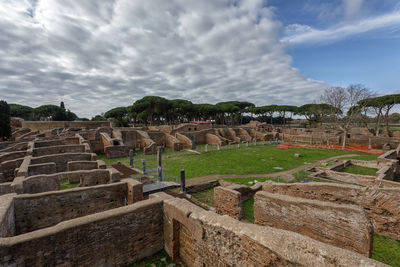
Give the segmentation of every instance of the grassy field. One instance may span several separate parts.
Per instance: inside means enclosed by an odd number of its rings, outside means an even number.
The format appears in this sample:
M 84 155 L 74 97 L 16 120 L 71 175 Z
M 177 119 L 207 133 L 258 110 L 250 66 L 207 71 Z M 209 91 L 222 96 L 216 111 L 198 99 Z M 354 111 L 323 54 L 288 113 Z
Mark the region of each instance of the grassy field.
M 396 240 L 375 234 L 374 237 L 372 258 L 392 266 L 400 266 L 400 240 Z
M 375 176 L 378 169 L 355 165 L 349 165 L 339 171 L 341 172 L 351 173 L 353 174 L 366 175 Z
M 363 157 L 367 157 L 372 159 L 377 157 L 360 153 L 356 153 L 338 150 L 329 150 L 302 148 L 296 148 L 288 150 L 279 149 L 275 146 L 271 145 L 261 145 L 246 147 L 243 146 L 239 149 L 233 146 L 222 147 L 222 151 L 217 151 L 213 150 L 207 153 L 204 152 L 204 146 L 198 146 L 197 150 L 200 154 L 185 151 L 179 152 L 173 152 L 168 148 L 163 155 L 163 169 L 170 175 L 179 176 L 180 169 L 185 169 L 187 179 L 195 177 L 213 174 L 259 174 L 276 172 L 293 169 L 304 164 L 313 162 L 335 156 L 350 154 L 357 154 Z M 145 158 L 147 168 L 155 168 L 157 164 L 157 159 L 156 155 L 144 155 L 142 151 L 138 151 L 134 163 L 135 167 L 142 168 L 141 160 Z M 113 159 L 106 159 L 104 155 L 99 155 L 98 158 L 104 160 L 108 166 L 119 161 L 129 166 L 129 158 L 125 157 Z M 300 153 L 301 157 L 297 158 L 293 156 L 296 153 Z
M 214 188 L 210 188 L 212 189 L 209 189 L 192 194 L 192 197 L 203 203 L 207 204 L 209 206 L 213 207 L 214 205 L 214 201 L 213 196 Z
M 75 183 L 69 183 L 68 178 L 65 178 L 60 181 L 60 190 L 64 190 L 71 189 L 76 187 L 80 184 L 79 182 Z

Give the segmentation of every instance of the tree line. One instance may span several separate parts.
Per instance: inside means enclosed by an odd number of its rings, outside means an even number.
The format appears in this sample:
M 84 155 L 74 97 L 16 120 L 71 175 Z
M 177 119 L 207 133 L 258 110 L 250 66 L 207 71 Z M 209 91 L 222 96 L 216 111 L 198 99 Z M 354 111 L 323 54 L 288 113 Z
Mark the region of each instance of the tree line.
M 38 107 L 34 108 L 28 106 L 16 104 L 8 104 L 10 109 L 10 117 L 16 117 L 22 118 L 25 120 L 38 121 L 42 120 L 59 121 L 71 121 L 78 120 L 78 116 L 76 114 L 65 108 L 64 102 L 61 102 L 59 106 L 55 105 L 42 105 Z
M 92 117 L 91 121 L 113 120 L 115 126 L 126 126 L 130 123 L 148 125 L 175 124 L 196 121 L 209 121 L 217 124 L 234 125 L 246 123 L 252 120 L 256 120 L 273 124 L 285 124 L 296 116 L 300 116 L 306 118 L 309 125 L 313 126 L 324 123 L 329 123 L 347 134 L 353 126 L 363 126 L 368 128 L 378 136 L 382 122 L 386 127 L 386 131 L 389 131 L 389 123 L 392 118 L 400 122 L 400 114 L 389 114 L 395 105 L 400 103 L 400 94 L 378 96 L 372 91 L 361 85 L 351 85 L 347 87 L 333 87 L 326 90 L 320 98 L 318 103 L 311 103 L 300 106 L 286 105 L 274 105 L 258 106 L 248 101 L 229 101 L 212 104 L 206 103 L 196 104 L 184 99 L 175 99 L 171 100 L 158 96 L 146 96 L 134 102 L 130 106 L 113 108 L 99 115 Z M 9 109 L 10 117 L 20 117 L 26 120 L 41 120 L 70 121 L 79 119 L 77 115 L 66 109 L 62 101 L 59 106 L 53 105 L 45 105 L 34 108 L 17 104 L 8 104 L 4 101 L 1 111 Z M 88 120 L 83 117 L 79 120 Z

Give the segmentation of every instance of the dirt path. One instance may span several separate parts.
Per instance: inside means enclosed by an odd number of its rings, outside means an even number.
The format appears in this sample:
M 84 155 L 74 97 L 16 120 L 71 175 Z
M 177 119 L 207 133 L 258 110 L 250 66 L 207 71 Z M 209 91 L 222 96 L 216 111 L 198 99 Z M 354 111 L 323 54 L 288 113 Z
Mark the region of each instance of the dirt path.
M 345 155 L 336 156 L 328 158 L 311 163 L 305 164 L 290 170 L 283 171 L 263 174 L 247 174 L 243 175 L 229 174 L 222 174 L 224 175 L 216 174 L 210 175 L 192 178 L 187 180 L 186 183 L 187 186 L 203 183 L 226 178 L 253 178 L 262 177 L 271 178 L 280 176 L 284 180 L 288 180 L 287 177 L 292 174 L 305 169 L 306 168 L 310 168 L 319 165 L 324 162 L 338 159 L 343 158 L 358 156 L 357 154 L 349 154 Z

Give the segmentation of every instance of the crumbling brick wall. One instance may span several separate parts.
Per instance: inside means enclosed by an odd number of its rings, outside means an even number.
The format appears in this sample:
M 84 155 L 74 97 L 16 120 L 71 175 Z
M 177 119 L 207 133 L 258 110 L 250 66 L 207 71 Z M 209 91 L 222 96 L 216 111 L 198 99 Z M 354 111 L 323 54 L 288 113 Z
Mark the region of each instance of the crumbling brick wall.
M 285 195 L 273 194 L 263 191 L 261 191 L 255 194 L 254 211 L 255 224 L 266 225 L 272 227 L 291 231 L 299 233 L 328 244 L 351 250 L 364 255 L 370 258 L 372 252 L 373 230 L 373 226 L 368 216 L 362 208 L 357 206 L 344 204 L 339 205 L 328 202 L 315 200 L 311 200 Z
M 272 193 L 277 193 L 297 197 L 309 199 L 333 202 L 339 204 L 351 204 L 360 206 L 367 212 L 373 223 L 375 232 L 379 234 L 397 239 L 400 239 L 400 206 L 397 204 L 400 203 L 400 189 L 396 188 L 381 188 L 363 187 L 352 185 L 325 183 L 302 183 L 286 184 L 274 183 L 269 181 L 263 184 L 263 190 Z
M 154 254 L 162 249 L 164 244 L 163 235 L 163 213 L 161 200 L 151 199 L 123 207 L 70 220 L 48 228 L 23 235 L 5 238 L 0 238 L 0 266 L 20 265 L 25 266 L 35 265 L 40 266 L 56 266 L 61 264 L 65 266 L 125 266 L 146 257 Z
M 70 161 L 84 161 L 97 160 L 92 156 L 94 155 L 95 157 L 95 154 L 87 153 L 64 153 L 62 154 L 58 154 L 46 156 L 36 157 L 32 158 L 30 164 L 38 164 L 52 162 L 56 163 L 56 171 L 59 172 L 63 172 L 67 171 L 67 163 Z
M 85 152 L 85 146 L 83 145 L 58 145 L 56 146 L 50 146 L 38 148 L 34 148 L 33 150 L 33 154 L 32 155 L 36 157 L 41 156 L 56 154 L 67 153 L 81 153 Z
M 222 216 L 202 209 L 185 200 L 172 198 L 164 200 L 164 232 L 165 248 L 168 254 L 174 258 L 181 257 L 189 267 L 194 266 L 333 266 L 359 266 L 385 266 L 385 265 L 354 252 L 335 247 L 296 233 L 264 226 L 241 222 L 228 216 Z
M 237 191 L 224 187 L 219 186 L 214 189 L 214 205 L 215 209 L 218 214 L 225 214 L 239 220 L 243 217 L 243 211 L 242 206 L 241 193 Z
M 16 233 L 21 234 L 48 227 L 63 221 L 115 208 L 120 207 L 125 205 L 127 198 L 127 187 L 125 183 L 115 183 L 115 184 L 84 188 L 77 188 L 72 190 L 44 193 L 29 195 L 19 195 L 14 198 L 15 215 L 16 225 Z

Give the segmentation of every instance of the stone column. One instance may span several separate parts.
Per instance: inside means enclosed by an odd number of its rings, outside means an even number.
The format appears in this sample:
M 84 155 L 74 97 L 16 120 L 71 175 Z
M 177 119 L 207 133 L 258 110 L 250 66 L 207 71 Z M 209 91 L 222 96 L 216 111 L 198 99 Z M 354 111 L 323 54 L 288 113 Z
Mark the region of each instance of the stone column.
M 205 147 L 205 152 L 208 152 L 208 144 L 206 144 Z
M 221 149 L 220 145 L 218 143 L 217 147 L 217 151 L 220 151 Z
M 372 148 L 372 139 L 370 136 L 369 141 L 369 150 L 373 149 Z
M 181 186 L 181 192 L 182 194 L 186 194 L 185 176 L 185 170 L 183 169 L 180 170 Z
M 146 173 L 146 160 L 144 159 L 142 159 L 142 170 L 144 176 Z
M 134 166 L 134 153 L 133 149 L 130 149 L 129 153 L 130 167 L 133 168 Z
M 249 142 L 247 140 L 246 145 L 246 147 L 249 147 Z
M 237 144 L 238 149 L 240 149 L 240 143 Z
M 157 147 L 157 151 L 158 167 L 158 181 L 161 182 L 162 180 L 162 149 L 161 147 Z

